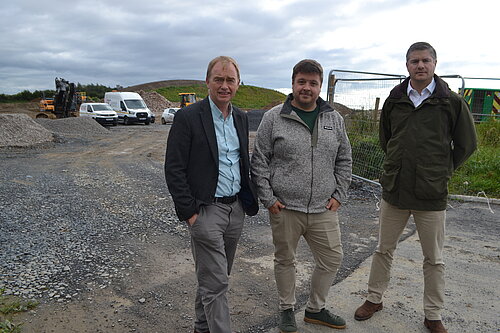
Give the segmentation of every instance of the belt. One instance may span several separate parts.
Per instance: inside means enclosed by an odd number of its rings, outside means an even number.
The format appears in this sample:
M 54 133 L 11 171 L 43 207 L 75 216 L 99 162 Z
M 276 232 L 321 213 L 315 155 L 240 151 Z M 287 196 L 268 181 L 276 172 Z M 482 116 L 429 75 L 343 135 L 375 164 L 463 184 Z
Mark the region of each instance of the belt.
M 234 203 L 237 199 L 237 196 L 235 195 L 233 196 L 219 197 L 215 197 L 213 201 L 215 203 L 230 204 Z

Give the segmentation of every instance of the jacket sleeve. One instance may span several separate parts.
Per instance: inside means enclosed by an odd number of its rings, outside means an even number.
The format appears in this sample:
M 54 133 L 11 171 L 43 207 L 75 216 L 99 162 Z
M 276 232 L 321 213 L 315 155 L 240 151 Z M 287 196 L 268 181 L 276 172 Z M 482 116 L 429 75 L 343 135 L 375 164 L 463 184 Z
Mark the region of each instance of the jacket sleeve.
M 338 136 L 342 139 L 338 150 L 335 162 L 335 168 L 334 173 L 337 185 L 337 187 L 331 196 L 341 203 L 347 198 L 347 194 L 352 178 L 352 154 L 351 147 L 346 131 L 344 122 L 341 116 L 339 116 L 341 124 L 341 132 Z
M 250 179 L 249 150 L 249 144 L 248 137 L 249 139 L 248 117 L 245 112 L 239 111 L 243 125 L 241 129 L 243 133 L 240 140 L 240 159 L 243 161 L 241 169 L 241 188 L 238 196 L 242 203 L 245 213 L 249 216 L 253 216 L 258 213 L 259 207 L 254 186 Z
M 257 131 L 257 132 L 254 144 L 254 149 L 251 160 L 251 172 L 252 180 L 257 190 L 257 194 L 264 207 L 268 208 L 276 202 L 277 198 L 274 196 L 270 181 L 270 164 L 273 153 L 273 142 L 272 135 L 273 121 L 271 111 L 267 111 L 264 115 Z
M 455 170 L 467 160 L 477 148 L 477 138 L 473 119 L 466 102 L 460 96 L 460 106 L 457 107 L 458 112 L 455 124 L 452 130 L 453 150 L 453 162 Z
M 387 153 L 387 144 L 391 136 L 390 124 L 389 123 L 388 108 L 389 110 L 387 99 L 383 106 L 380 116 L 379 125 L 379 138 L 381 149 L 385 152 L 383 153 Z
M 186 112 L 181 111 L 176 114 L 168 136 L 165 163 L 165 175 L 168 188 L 173 200 L 178 218 L 182 221 L 187 220 L 196 213 L 196 208 L 195 199 L 188 183 L 188 168 L 191 140 L 191 130 Z

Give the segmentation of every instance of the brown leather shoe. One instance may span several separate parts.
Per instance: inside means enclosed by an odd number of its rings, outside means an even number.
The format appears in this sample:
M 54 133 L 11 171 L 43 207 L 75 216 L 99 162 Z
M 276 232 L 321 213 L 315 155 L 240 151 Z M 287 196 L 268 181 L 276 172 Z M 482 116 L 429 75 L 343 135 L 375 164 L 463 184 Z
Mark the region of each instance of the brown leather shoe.
M 425 327 L 429 329 L 431 333 L 448 333 L 448 332 L 443 325 L 441 320 L 429 320 L 426 318 L 425 317 L 424 323 Z
M 367 320 L 368 319 L 372 317 L 374 313 L 383 309 L 383 304 L 381 303 L 377 304 L 371 302 L 367 300 L 355 311 L 354 318 L 359 321 Z

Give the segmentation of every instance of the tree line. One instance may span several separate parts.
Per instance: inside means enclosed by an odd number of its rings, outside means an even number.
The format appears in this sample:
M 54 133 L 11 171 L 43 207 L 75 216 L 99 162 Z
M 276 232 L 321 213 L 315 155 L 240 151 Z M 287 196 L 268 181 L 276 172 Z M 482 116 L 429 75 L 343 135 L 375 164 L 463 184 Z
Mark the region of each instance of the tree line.
M 37 101 L 43 97 L 52 98 L 55 94 L 55 90 L 36 90 L 32 92 L 28 90 L 23 91 L 16 94 L 9 95 L 7 94 L 0 94 L 0 103 L 4 103 L 25 102 Z M 103 99 L 105 93 L 114 90 L 119 90 L 124 87 L 118 86 L 114 88 L 109 87 L 99 84 L 83 84 L 77 83 L 75 89 L 79 92 L 85 92 L 87 97 L 92 100 L 99 100 Z

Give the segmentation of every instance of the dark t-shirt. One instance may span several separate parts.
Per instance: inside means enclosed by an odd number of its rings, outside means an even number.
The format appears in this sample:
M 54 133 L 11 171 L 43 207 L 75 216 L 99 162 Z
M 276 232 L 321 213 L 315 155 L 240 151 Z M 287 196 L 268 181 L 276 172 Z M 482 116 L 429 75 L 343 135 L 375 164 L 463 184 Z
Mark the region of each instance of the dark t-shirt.
M 309 128 L 311 132 L 313 131 L 318 113 L 319 113 L 319 106 L 317 105 L 315 109 L 312 111 L 305 111 L 295 107 L 292 104 L 292 108 L 297 114 L 306 124 Z

